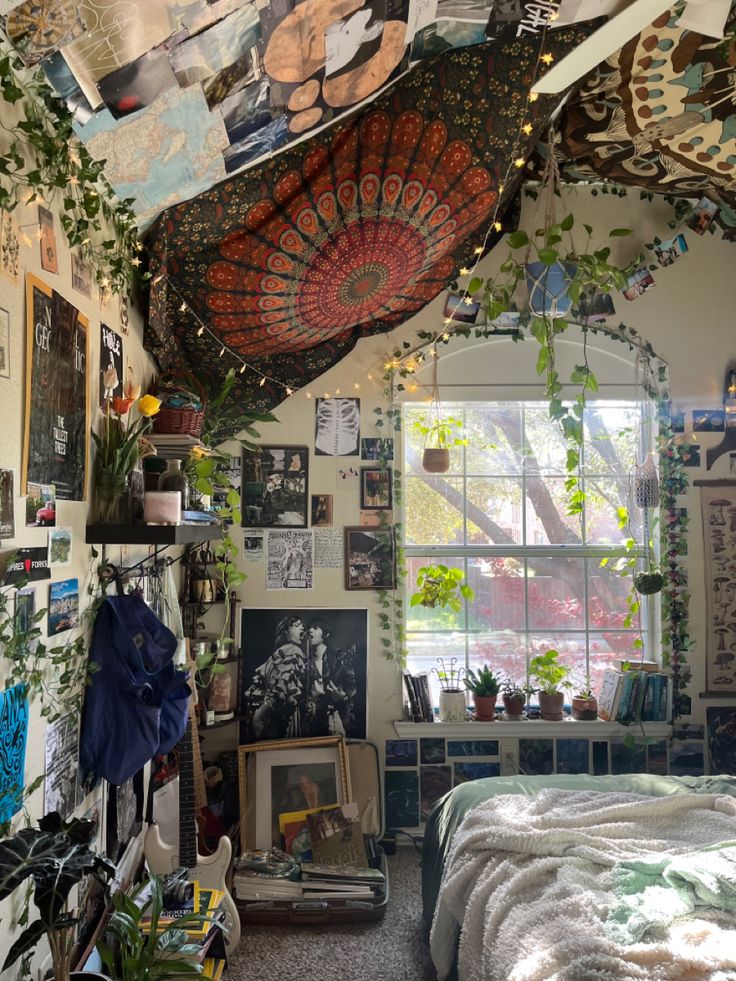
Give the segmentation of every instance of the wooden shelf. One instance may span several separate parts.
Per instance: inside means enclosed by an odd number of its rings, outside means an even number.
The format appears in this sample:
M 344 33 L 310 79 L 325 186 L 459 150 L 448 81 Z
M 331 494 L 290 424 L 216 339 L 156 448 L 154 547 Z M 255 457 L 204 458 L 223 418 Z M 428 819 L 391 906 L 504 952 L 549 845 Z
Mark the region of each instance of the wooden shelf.
M 197 543 L 222 538 L 222 532 L 219 525 L 188 524 L 174 525 L 117 524 L 86 525 L 85 542 L 90 544 L 172 545 Z

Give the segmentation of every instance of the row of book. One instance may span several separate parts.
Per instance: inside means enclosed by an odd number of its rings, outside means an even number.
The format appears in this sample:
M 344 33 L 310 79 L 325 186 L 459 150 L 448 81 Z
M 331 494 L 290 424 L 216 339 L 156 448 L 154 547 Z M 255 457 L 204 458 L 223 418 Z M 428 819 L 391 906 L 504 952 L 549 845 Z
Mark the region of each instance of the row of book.
M 405 670 L 403 674 L 404 684 L 407 694 L 411 718 L 412 722 L 434 722 L 435 718 L 428 676 L 425 672 L 414 675 Z
M 652 670 L 647 662 L 647 667 L 619 671 L 611 668 L 605 672 L 600 694 L 598 698 L 598 716 L 605 721 L 614 721 L 626 725 L 644 722 L 670 721 L 672 712 L 673 688 L 671 677 L 656 670 Z

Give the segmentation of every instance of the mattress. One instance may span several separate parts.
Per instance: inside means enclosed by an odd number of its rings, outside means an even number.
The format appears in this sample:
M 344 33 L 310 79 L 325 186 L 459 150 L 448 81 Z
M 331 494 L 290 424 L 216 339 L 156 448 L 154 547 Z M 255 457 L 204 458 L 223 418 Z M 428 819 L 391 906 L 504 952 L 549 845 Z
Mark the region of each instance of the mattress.
M 688 793 L 725 794 L 736 796 L 736 777 L 721 776 L 681 777 L 640 774 L 610 775 L 601 776 L 565 774 L 561 775 L 494 777 L 472 781 L 458 786 L 438 801 L 427 822 L 422 853 L 422 897 L 424 921 L 428 931 L 431 926 L 440 886 L 444 864 L 453 836 L 467 813 L 483 801 L 495 796 L 514 794 L 532 795 L 541 789 L 551 787 L 573 790 L 621 791 L 653 796 Z

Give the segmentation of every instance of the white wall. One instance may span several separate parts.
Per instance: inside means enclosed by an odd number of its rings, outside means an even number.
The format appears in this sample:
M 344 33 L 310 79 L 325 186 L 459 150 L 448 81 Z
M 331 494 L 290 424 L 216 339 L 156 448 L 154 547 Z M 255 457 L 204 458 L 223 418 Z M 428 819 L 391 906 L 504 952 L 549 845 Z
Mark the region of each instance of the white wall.
M 616 318 L 637 331 L 670 366 L 670 390 L 675 409 L 718 408 L 721 402 L 726 365 L 736 354 L 736 335 L 733 312 L 736 307 L 736 244 L 723 241 L 719 234 L 700 237 L 685 229 L 690 252 L 673 265 L 653 273 L 657 286 L 633 302 L 615 294 Z M 317 570 L 312 591 L 265 591 L 265 565 L 242 565 L 249 578 L 242 588 L 243 603 L 250 606 L 366 606 L 370 612 L 368 736 L 383 748 L 383 739 L 395 737 L 392 722 L 401 716 L 400 673 L 381 654 L 375 593 L 344 591 L 342 570 Z M 418 315 L 391 333 L 362 339 L 351 354 L 306 389 L 315 396 L 326 393 L 361 396 L 361 435 L 387 435 L 374 427 L 374 407 L 385 404 L 380 380 L 387 357 L 406 340 L 414 346 L 419 330 L 442 331 L 444 292 Z M 536 342 L 484 341 L 456 337 L 440 353 L 438 376 L 444 398 L 477 397 L 484 387 L 520 378 L 543 394 L 534 371 Z M 587 221 L 596 229 L 595 248 L 603 245 L 610 230 L 621 226 L 633 229 L 631 237 L 610 239 L 617 260 L 625 263 L 657 235 L 664 240 L 673 234 L 666 224 L 672 219 L 672 208 L 663 201 L 645 202 L 633 191 L 623 199 L 607 196 L 593 197 L 586 188 L 567 193 L 559 212 L 574 211 L 578 227 Z M 691 592 L 691 631 L 695 648 L 688 659 L 693 671 L 693 721 L 704 722 L 704 704 L 696 695 L 704 686 L 704 597 L 702 540 L 697 489 L 691 488 L 682 503 L 691 511 L 688 564 Z M 310 457 L 310 492 L 335 494 L 335 526 L 359 523 L 359 488 L 356 480 L 341 478 L 340 470 L 361 465 L 357 458 Z M 301 390 L 275 410 L 280 422 L 262 427 L 262 443 L 289 441 L 314 447 L 314 405 Z M 634 397 L 632 356 L 623 344 L 592 337 L 590 346 L 608 351 L 595 369 L 622 386 L 622 397 Z M 507 253 L 502 244 L 479 265 L 480 275 L 496 269 Z M 531 231 L 538 225 L 532 200 L 525 200 L 522 226 Z M 727 476 L 728 454 L 721 457 L 707 477 Z M 426 398 L 432 379 L 425 371 L 418 380 L 424 383 L 411 398 Z M 721 434 L 702 434 L 702 450 L 721 441 Z M 495 387 L 485 392 L 492 399 L 510 394 L 508 388 Z M 690 478 L 705 475 L 691 469 Z

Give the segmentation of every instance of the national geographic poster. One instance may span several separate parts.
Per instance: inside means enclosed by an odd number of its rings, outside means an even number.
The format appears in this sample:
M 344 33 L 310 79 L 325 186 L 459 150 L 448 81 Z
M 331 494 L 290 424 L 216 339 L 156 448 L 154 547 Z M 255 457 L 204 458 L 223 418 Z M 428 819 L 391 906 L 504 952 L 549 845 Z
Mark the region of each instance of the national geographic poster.
M 87 365 L 88 359 L 88 320 L 63 296 L 32 275 L 26 274 L 27 337 L 25 423 L 22 493 L 26 494 L 28 482 L 55 486 L 57 499 L 84 500 L 89 446 L 89 407 Z

